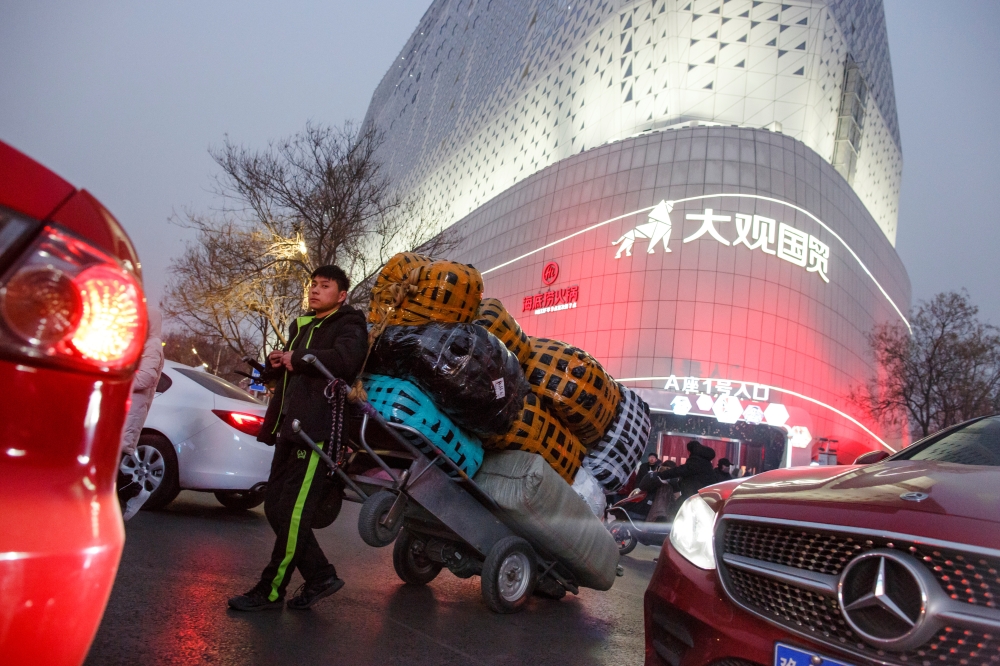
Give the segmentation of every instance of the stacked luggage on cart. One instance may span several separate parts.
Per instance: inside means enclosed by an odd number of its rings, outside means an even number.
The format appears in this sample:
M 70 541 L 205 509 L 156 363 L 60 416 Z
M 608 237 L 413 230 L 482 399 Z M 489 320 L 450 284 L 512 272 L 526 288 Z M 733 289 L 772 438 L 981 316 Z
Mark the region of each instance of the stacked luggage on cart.
M 618 546 L 603 524 L 604 494 L 621 488 L 643 454 L 650 427 L 648 407 L 634 392 L 614 381 L 590 354 L 561 341 L 528 337 L 498 299 L 482 299 L 483 280 L 474 267 L 403 252 L 387 263 L 376 279 L 369 309 L 372 343 L 363 378 L 368 402 L 349 419 L 351 448 L 340 472 L 349 499 L 363 502 L 358 524 L 362 538 L 373 547 L 395 542 L 393 560 L 399 578 L 410 584 L 427 584 L 445 567 L 461 578 L 480 574 L 484 601 L 495 612 L 516 612 L 533 593 L 557 599 L 581 586 L 609 590 L 618 572 Z

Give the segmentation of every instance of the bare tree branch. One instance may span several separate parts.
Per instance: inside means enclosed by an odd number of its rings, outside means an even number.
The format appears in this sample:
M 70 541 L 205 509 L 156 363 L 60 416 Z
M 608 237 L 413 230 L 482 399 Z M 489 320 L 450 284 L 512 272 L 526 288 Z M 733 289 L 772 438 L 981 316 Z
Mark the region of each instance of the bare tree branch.
M 341 129 L 307 123 L 304 131 L 258 150 L 235 144 L 227 136 L 221 148 L 209 150 L 221 171 L 215 180 L 215 191 L 223 203 L 215 215 L 188 214 L 172 222 L 196 231 L 196 240 L 170 265 L 170 278 L 162 303 L 163 312 L 191 335 L 218 341 L 237 354 L 261 357 L 267 350 L 286 343 L 285 334 L 292 319 L 302 313 L 310 272 L 320 265 L 339 264 L 355 282 L 365 283 L 396 252 L 419 248 L 430 254 L 442 254 L 454 248 L 459 239 L 434 223 L 442 211 L 423 210 L 395 195 L 375 154 L 382 140 L 375 128 L 346 124 Z M 367 293 L 355 291 L 351 302 L 367 301 Z
M 914 437 L 922 437 L 965 420 L 997 411 L 1000 406 L 1000 332 L 997 328 L 979 321 L 977 307 L 971 303 L 967 293 L 963 291 L 938 294 L 928 302 L 921 302 L 911 316 L 912 336 L 900 325 L 877 326 L 868 338 L 878 368 L 875 376 L 851 391 L 850 400 L 867 412 L 872 419 L 886 426 L 901 426 L 907 423 Z

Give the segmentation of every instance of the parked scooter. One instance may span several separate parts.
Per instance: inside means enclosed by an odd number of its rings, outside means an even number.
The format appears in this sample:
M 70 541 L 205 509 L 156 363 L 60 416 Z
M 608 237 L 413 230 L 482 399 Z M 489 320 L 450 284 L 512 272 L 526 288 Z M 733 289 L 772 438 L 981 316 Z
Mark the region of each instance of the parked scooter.
M 661 546 L 670 532 L 671 522 L 646 522 L 652 500 L 647 492 L 637 489 L 627 497 L 607 508 L 605 514 L 605 525 L 618 544 L 620 555 L 629 554 L 640 543 L 653 546 Z

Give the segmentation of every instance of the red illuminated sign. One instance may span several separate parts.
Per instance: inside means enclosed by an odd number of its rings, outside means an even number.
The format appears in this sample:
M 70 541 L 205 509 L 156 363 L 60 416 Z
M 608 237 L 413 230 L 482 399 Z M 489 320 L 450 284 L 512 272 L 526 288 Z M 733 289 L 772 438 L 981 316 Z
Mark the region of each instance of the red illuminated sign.
M 547 287 L 555 282 L 559 275 L 559 265 L 555 262 L 549 262 L 545 264 L 542 273 L 542 281 Z
M 579 286 L 575 285 L 569 287 L 550 290 L 545 292 L 523 297 L 523 312 L 534 311 L 537 315 L 546 312 L 575 308 L 579 298 Z

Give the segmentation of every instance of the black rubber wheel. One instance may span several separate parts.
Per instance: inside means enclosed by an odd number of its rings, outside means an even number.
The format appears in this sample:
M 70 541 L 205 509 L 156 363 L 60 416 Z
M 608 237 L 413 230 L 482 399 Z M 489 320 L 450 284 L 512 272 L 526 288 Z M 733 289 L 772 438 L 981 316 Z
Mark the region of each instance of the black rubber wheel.
M 407 530 L 403 529 L 395 541 L 393 552 L 393 564 L 398 577 L 406 584 L 419 586 L 428 584 L 442 571 L 442 565 L 431 560 L 423 554 L 424 542 L 416 537 Z
M 343 503 L 343 491 L 342 487 L 338 485 L 334 485 L 330 489 L 328 493 L 317 509 L 312 522 L 312 528 L 317 529 L 326 528 L 335 521 L 341 511 Z
M 396 495 L 386 490 L 380 490 L 368 498 L 362 505 L 359 512 L 358 523 L 359 534 L 364 542 L 373 547 L 385 547 L 394 541 L 399 533 L 402 526 L 402 519 L 398 520 L 392 529 L 388 529 L 379 523 L 389 511 L 396 499 Z
M 493 612 L 504 614 L 519 612 L 531 596 L 535 588 L 537 572 L 536 556 L 530 544 L 521 537 L 509 536 L 498 541 L 489 552 L 483 565 L 481 576 L 481 590 L 484 601 Z
M 253 492 L 249 490 L 242 491 L 220 491 L 214 493 L 215 497 L 222 505 L 228 509 L 236 511 L 244 511 L 252 509 L 258 506 L 264 502 L 266 491 Z
M 621 522 L 615 522 L 610 526 L 609 530 L 615 541 L 618 546 L 620 555 L 625 555 L 633 551 L 638 543 L 638 539 L 629 526 Z
M 180 491 L 178 476 L 178 464 L 175 450 L 167 438 L 157 433 L 146 432 L 141 434 L 136 446 L 136 455 L 125 455 L 119 465 L 119 490 L 124 490 L 130 483 L 143 486 L 150 491 L 150 495 L 143 505 L 141 510 L 157 510 L 166 506 L 176 498 Z

